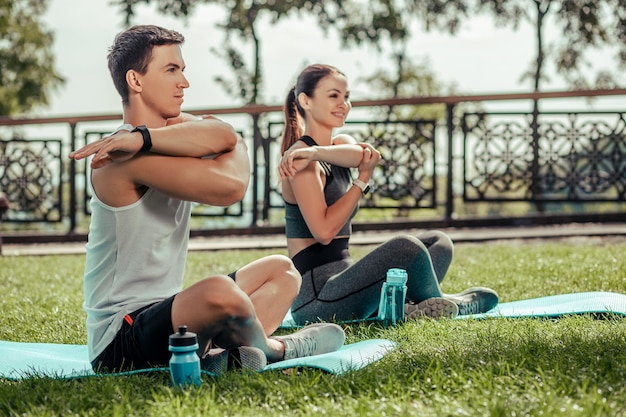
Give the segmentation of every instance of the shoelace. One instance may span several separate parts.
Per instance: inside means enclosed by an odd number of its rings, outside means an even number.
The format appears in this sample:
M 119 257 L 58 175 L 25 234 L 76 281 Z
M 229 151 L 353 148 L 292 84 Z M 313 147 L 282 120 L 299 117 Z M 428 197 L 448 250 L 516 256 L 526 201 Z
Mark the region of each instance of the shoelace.
M 287 340 L 292 343 L 290 343 L 290 358 L 303 357 L 310 356 L 314 355 L 317 349 L 317 341 L 315 338 L 308 336 L 302 337 L 295 337 Z
M 459 314 L 464 315 L 474 314 L 478 314 L 480 311 L 480 302 L 478 299 L 474 299 L 473 301 L 465 303 L 460 303 L 458 304 L 459 310 Z

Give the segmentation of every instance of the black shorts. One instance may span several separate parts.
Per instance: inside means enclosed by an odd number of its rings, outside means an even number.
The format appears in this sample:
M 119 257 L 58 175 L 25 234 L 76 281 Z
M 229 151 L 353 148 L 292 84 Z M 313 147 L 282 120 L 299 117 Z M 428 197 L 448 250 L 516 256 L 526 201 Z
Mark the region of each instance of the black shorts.
M 173 332 L 171 314 L 174 296 L 159 302 L 148 305 L 125 316 L 122 325 L 115 338 L 106 348 L 106 349 L 91 362 L 92 367 L 95 372 L 115 372 L 156 367 L 168 367 L 171 354 L 168 349 L 169 337 Z

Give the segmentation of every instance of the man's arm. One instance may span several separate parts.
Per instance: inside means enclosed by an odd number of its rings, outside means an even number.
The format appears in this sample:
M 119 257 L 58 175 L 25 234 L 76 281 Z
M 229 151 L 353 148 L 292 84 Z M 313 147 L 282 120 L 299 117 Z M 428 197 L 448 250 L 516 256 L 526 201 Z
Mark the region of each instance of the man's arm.
M 139 133 L 120 132 L 107 140 L 95 142 L 71 154 L 70 157 L 79 159 L 95 153 L 91 179 L 97 196 L 105 203 L 115 207 L 125 206 L 138 200 L 148 186 L 157 189 L 164 193 L 184 200 L 219 206 L 227 206 L 241 200 L 247 188 L 250 176 L 250 165 L 247 149 L 243 141 L 229 125 L 214 119 L 201 122 L 212 122 L 198 124 L 190 122 L 158 129 L 154 129 L 153 146 L 158 152 L 136 153 L 143 141 Z M 116 158 L 120 146 L 130 148 L 131 158 Z M 185 149 L 205 149 L 190 156 L 183 156 Z M 215 158 L 201 158 L 208 148 Z M 190 125 L 189 129 L 171 129 L 178 126 L 182 127 Z M 211 143 L 203 148 L 198 144 Z M 179 155 L 165 155 L 166 151 Z M 187 140 L 180 135 L 188 135 Z M 98 160 L 94 160 L 100 155 L 104 155 Z M 169 130 L 171 136 L 165 136 Z
M 157 189 L 164 193 L 183 200 L 218 206 L 227 206 L 243 200 L 250 178 L 250 164 L 247 148 L 242 138 L 238 137 L 235 147 L 231 150 L 222 153 L 213 159 L 165 156 L 157 154 L 146 154 L 129 161 L 119 164 L 132 183 L 146 186 Z
M 208 118 L 201 120 L 194 120 L 158 128 L 148 128 L 152 141 L 150 152 L 173 156 L 203 157 L 233 150 L 237 140 L 237 135 L 231 125 L 214 118 Z M 143 138 L 141 132 L 120 131 L 113 135 L 98 140 L 70 153 L 69 157 L 78 160 L 94 155 L 90 166 L 95 169 L 100 168 L 112 162 L 120 162 L 128 160 L 137 155 L 143 144 Z

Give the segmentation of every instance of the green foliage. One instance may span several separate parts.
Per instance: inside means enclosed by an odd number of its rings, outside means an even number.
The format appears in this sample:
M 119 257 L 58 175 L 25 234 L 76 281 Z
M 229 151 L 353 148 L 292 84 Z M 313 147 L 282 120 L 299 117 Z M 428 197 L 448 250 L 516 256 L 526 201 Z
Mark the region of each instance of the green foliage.
M 233 78 L 218 77 L 216 81 L 230 94 L 235 93 L 244 100 L 246 104 L 257 104 L 262 98 L 262 59 L 260 52 L 261 34 L 257 32 L 256 24 L 259 16 L 269 16 L 272 23 L 296 14 L 307 14 L 315 17 L 320 28 L 325 32 L 334 29 L 339 32 L 343 47 L 366 43 L 380 47 L 383 40 L 387 39 L 393 42 L 400 42 L 408 37 L 410 20 L 403 16 L 403 9 L 392 2 L 384 0 L 369 1 L 351 0 L 318 1 L 308 0 L 276 1 L 254 0 L 249 1 L 237 0 L 118 0 L 114 3 L 119 5 L 128 24 L 134 13 L 134 6 L 140 3 L 155 4 L 159 12 L 185 18 L 193 13 L 195 7 L 201 4 L 215 4 L 223 6 L 227 11 L 227 18 L 219 26 L 225 30 L 225 50 L 221 52 L 213 51 L 223 58 L 230 66 L 233 72 Z M 238 36 L 245 42 L 253 42 L 254 55 L 252 64 L 246 63 L 243 53 L 235 49 L 230 39 L 232 35 Z
M 214 4 L 222 6 L 227 10 L 227 17 L 220 26 L 225 30 L 225 52 L 218 54 L 228 62 L 234 72 L 232 80 L 220 76 L 217 80 L 229 94 L 237 93 L 248 105 L 258 103 L 262 98 L 262 78 L 260 49 L 261 37 L 255 26 L 259 16 L 268 15 L 273 23 L 296 14 L 314 15 L 319 26 L 325 33 L 332 29 L 338 31 L 342 48 L 367 44 L 382 50 L 383 42 L 403 46 L 412 34 L 410 29 L 416 21 L 422 22 L 427 30 L 445 30 L 455 35 L 466 20 L 481 14 L 492 15 L 497 25 L 518 28 L 522 22 L 528 22 L 536 28 L 536 59 L 522 75 L 522 79 L 531 79 L 535 89 L 539 89 L 541 80 L 547 79 L 545 65 L 551 61 L 556 71 L 574 88 L 614 88 L 624 79 L 619 70 L 626 67 L 626 4 L 620 0 L 472 0 L 434 0 L 414 2 L 391 2 L 387 0 L 366 1 L 362 0 L 337 0 L 323 1 L 303 0 L 281 1 L 245 0 L 116 0 L 128 23 L 134 14 L 134 7 L 140 3 L 154 4 L 163 13 L 187 19 L 199 4 Z M 400 95 L 399 83 L 403 83 L 408 95 L 428 95 L 428 86 L 423 83 L 433 78 L 429 72 L 419 73 L 427 68 L 403 66 L 400 58 L 397 63 L 399 74 L 390 90 L 383 90 L 395 98 Z M 588 51 L 601 47 L 610 47 L 616 50 L 617 70 L 600 69 L 590 77 L 588 71 L 592 64 L 585 58 Z M 235 49 L 230 41 L 231 34 L 235 34 L 246 42 L 252 41 L 254 49 L 253 64 L 247 64 L 243 54 Z M 559 28 L 559 37 L 545 44 L 543 32 L 547 26 Z M 407 71 L 418 78 L 402 78 Z M 375 73 L 370 78 L 387 74 Z
M 516 319 L 415 321 L 387 329 L 373 324 L 345 326 L 349 343 L 372 338 L 388 338 L 398 343 L 398 348 L 377 362 L 361 370 L 340 375 L 330 375 L 311 369 L 255 374 L 235 371 L 217 379 L 204 376 L 202 387 L 182 391 L 171 388 L 168 372 L 63 380 L 34 376 L 20 381 L 0 380 L 0 415 L 13 416 L 245 416 L 330 415 L 353 416 L 508 416 L 519 415 L 626 416 L 626 328 L 623 317 L 608 317 L 604 319 L 582 316 L 556 320 Z M 499 291 L 502 301 L 579 291 L 611 291 L 626 293 L 625 239 L 621 238 L 584 238 L 555 241 L 516 241 L 457 245 L 455 258 L 442 287 L 452 293 L 473 285 L 487 285 Z M 84 315 L 81 308 L 83 256 L 0 257 L 0 340 L 85 344 Z M 186 286 L 209 274 L 227 272 L 260 257 L 285 250 L 239 250 L 190 253 L 185 282 Z M 355 259 L 364 255 L 371 247 L 351 247 Z
M 530 22 L 538 31 L 537 40 L 538 45 L 536 61 L 533 67 L 526 73 L 526 77 L 534 77 L 536 87 L 545 76 L 542 66 L 546 60 L 551 59 L 558 74 L 562 75 L 571 87 L 580 89 L 591 88 L 616 88 L 624 79 L 619 70 L 626 67 L 626 3 L 619 0 L 533 0 L 477 0 L 476 13 L 492 13 L 497 23 L 503 26 L 510 25 L 516 28 L 522 20 Z M 602 69 L 590 78 L 588 73 L 593 63 L 585 57 L 588 52 L 603 47 L 615 48 L 616 71 Z M 542 32 L 548 27 L 557 28 L 558 38 L 550 40 L 546 45 L 542 44 Z
M 63 85 L 64 79 L 54 71 L 54 58 L 52 52 L 53 35 L 43 25 L 39 20 L 46 10 L 47 1 L 41 0 L 0 0 L 0 115 L 11 116 L 25 113 L 39 106 L 47 106 L 49 102 L 49 91 Z

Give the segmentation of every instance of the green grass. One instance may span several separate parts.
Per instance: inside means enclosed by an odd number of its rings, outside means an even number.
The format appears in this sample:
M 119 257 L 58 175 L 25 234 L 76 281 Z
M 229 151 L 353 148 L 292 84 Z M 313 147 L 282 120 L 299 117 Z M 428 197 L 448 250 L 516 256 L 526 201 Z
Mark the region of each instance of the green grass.
M 334 376 L 313 370 L 252 374 L 237 371 L 216 379 L 204 375 L 202 387 L 181 391 L 171 388 L 167 372 L 116 377 L 105 377 L 64 380 L 36 377 L 18 381 L 0 380 L 0 415 L 17 416 L 251 416 L 308 415 L 437 416 L 626 416 L 626 319 L 617 316 L 599 320 L 585 315 L 554 320 L 516 319 L 417 321 L 386 329 L 375 325 L 355 325 L 346 327 L 349 343 L 369 338 L 387 338 L 398 342 L 400 348 L 363 370 Z M 581 238 L 562 241 L 503 242 L 457 245 L 455 259 L 442 288 L 447 292 L 456 292 L 472 285 L 485 285 L 498 290 L 502 301 L 579 291 L 610 291 L 626 293 L 626 239 Z M 81 308 L 83 256 L 49 256 L 41 257 L 0 257 L 0 339 L 32 342 L 85 343 L 84 314 Z M 278 251 L 227 251 L 190 254 L 186 285 L 210 273 L 226 273 L 253 259 Z M 353 256 L 360 257 L 367 248 L 354 247 Z

